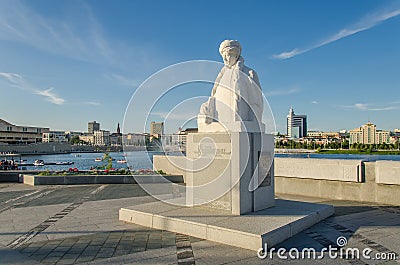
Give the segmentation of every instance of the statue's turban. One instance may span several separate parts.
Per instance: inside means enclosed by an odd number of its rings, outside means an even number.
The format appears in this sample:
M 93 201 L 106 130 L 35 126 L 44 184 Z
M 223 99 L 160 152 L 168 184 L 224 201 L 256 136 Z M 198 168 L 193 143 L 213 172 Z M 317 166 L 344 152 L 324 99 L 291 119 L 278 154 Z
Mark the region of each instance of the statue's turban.
M 225 40 L 220 44 L 219 51 L 222 56 L 223 51 L 226 49 L 237 49 L 240 56 L 241 52 L 241 47 L 240 43 L 236 40 Z

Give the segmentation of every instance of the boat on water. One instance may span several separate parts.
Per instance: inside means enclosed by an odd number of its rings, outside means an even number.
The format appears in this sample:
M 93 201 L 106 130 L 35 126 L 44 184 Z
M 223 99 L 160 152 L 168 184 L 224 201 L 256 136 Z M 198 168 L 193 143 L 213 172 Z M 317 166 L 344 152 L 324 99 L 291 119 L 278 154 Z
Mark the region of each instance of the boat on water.
M 75 154 L 75 157 L 81 157 L 81 154 Z
M 117 160 L 117 163 L 126 163 L 128 162 L 124 159 L 121 159 Z
M 66 162 L 57 162 L 54 164 L 59 165 L 70 165 L 74 164 L 74 162 L 68 161 Z
M 102 160 L 102 158 L 96 158 L 95 161 L 97 162 L 101 162 Z
M 35 160 L 33 164 L 35 166 L 44 166 L 45 165 L 43 160 Z

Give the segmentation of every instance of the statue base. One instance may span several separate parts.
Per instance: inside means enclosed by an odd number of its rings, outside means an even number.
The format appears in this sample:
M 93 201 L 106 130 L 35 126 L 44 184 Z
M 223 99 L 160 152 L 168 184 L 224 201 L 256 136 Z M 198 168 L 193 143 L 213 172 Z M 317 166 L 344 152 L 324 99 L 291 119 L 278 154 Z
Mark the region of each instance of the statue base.
M 219 133 L 196 133 L 187 135 L 187 171 L 185 172 L 186 192 L 186 206 L 201 205 L 228 212 L 229 214 L 239 215 L 260 210 L 274 206 L 274 177 L 273 164 L 274 140 L 273 136 L 262 133 L 241 132 Z
M 240 216 L 227 214 L 227 213 L 203 207 L 187 207 L 173 205 L 181 203 L 175 201 L 183 198 L 169 200 L 150 203 L 121 208 L 119 212 L 119 220 L 144 226 L 156 229 L 165 230 L 188 235 L 233 246 L 256 251 L 264 247 L 266 243 L 269 248 L 276 245 L 319 222 L 330 216 L 334 213 L 334 208 L 329 205 L 277 199 L 275 207 Z

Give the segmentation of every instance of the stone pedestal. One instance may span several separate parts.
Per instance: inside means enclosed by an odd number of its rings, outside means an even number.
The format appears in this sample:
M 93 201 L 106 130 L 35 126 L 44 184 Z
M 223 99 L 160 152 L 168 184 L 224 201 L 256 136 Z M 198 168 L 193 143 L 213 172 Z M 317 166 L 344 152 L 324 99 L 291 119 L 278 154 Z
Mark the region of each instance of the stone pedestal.
M 242 129 L 243 123 L 238 123 L 231 126 L 237 129 L 236 131 L 224 132 L 201 132 L 187 135 L 187 170 L 185 178 L 187 183 L 186 201 L 187 205 L 198 205 L 203 204 L 208 207 L 219 209 L 237 215 L 248 213 L 274 206 L 273 141 L 273 136 L 257 131 L 255 126 Z

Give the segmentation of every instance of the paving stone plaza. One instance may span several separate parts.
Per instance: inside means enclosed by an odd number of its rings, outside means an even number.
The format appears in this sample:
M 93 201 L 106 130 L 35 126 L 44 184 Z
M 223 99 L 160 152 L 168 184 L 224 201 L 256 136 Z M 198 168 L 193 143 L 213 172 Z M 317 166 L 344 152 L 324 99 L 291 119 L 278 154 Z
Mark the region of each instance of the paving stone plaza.
M 136 205 L 156 201 L 148 195 L 137 185 L 128 184 L 52 186 L 29 186 L 21 184 L 3 183 L 0 187 L 0 264 L 7 264 L 284 264 L 398 264 L 400 255 L 400 207 L 366 204 L 349 201 L 329 201 L 318 198 L 299 197 L 276 194 L 278 198 L 329 204 L 335 206 L 335 215 L 319 223 L 274 247 L 287 249 L 296 248 L 300 251 L 305 248 L 315 248 L 318 255 L 324 247 L 337 246 L 337 237 L 344 236 L 347 240 L 347 247 L 362 249 L 371 248 L 371 258 L 377 253 L 394 253 L 398 260 L 382 260 L 359 258 L 341 258 L 331 259 L 327 254 L 320 259 L 280 259 L 276 252 L 264 259 L 259 258 L 256 252 L 170 232 L 148 228 L 118 220 L 118 211 L 122 205 Z M 168 183 L 159 193 L 169 192 Z

